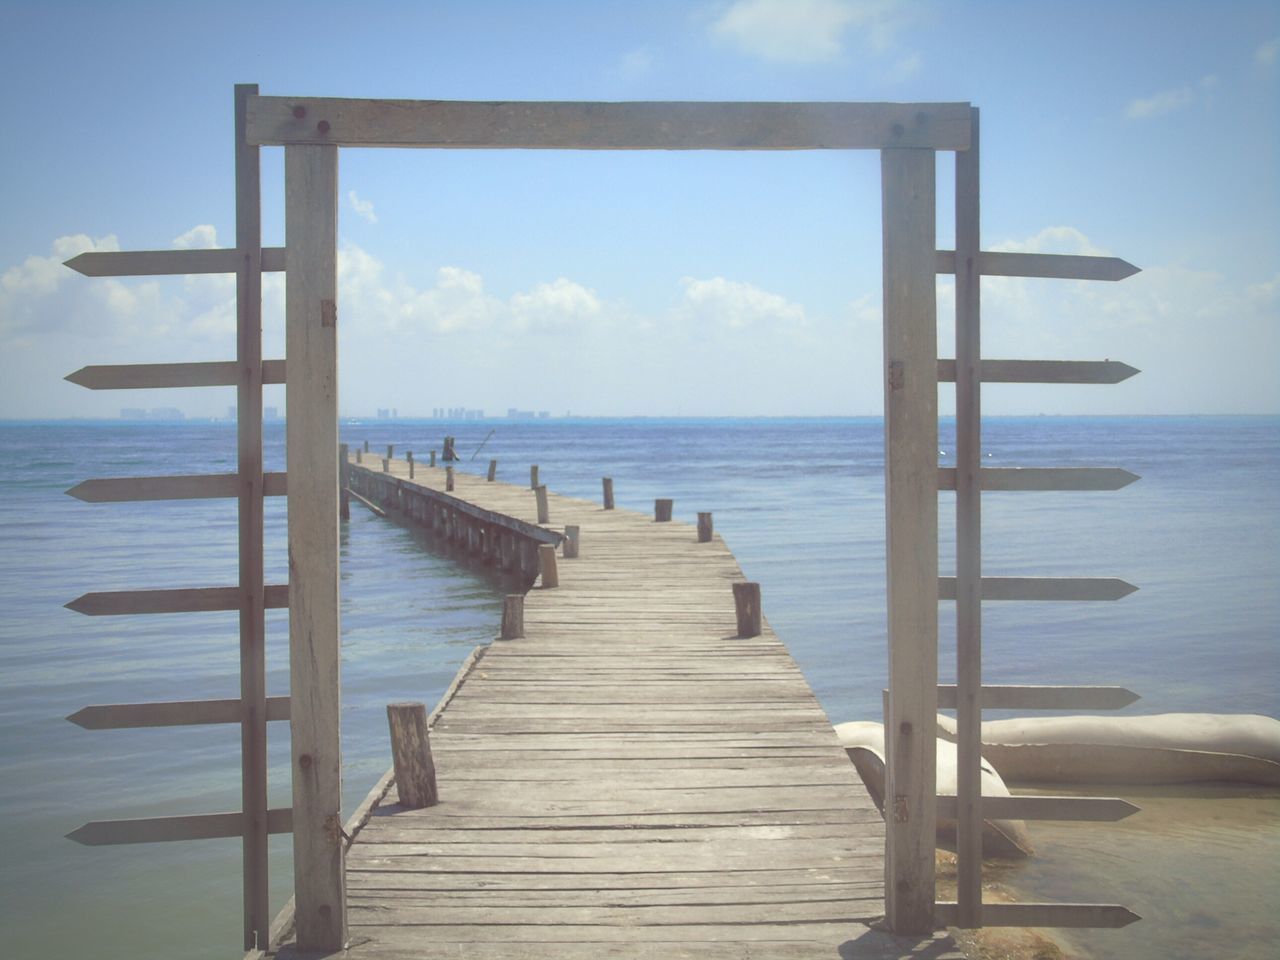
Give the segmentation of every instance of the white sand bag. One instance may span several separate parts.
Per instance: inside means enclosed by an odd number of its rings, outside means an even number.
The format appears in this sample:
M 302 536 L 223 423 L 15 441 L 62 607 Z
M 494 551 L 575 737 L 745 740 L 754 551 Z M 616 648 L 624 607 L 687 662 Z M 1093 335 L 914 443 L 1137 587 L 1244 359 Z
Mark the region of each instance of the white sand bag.
M 855 721 L 834 725 L 837 735 L 880 811 L 884 816 L 885 753 L 883 727 L 879 722 Z M 1013 859 L 1030 856 L 1033 852 L 1024 821 L 1018 820 L 1000 820 L 985 818 L 983 833 L 983 857 Z M 940 795 L 955 795 L 957 787 L 957 757 L 955 745 L 940 738 L 937 743 L 936 775 L 937 781 L 936 793 Z M 983 796 L 1011 796 L 1000 774 L 984 760 L 981 770 L 981 792 Z M 954 820 L 939 818 L 937 828 L 937 845 L 945 849 L 955 850 L 956 824 Z
M 1280 785 L 1280 719 L 1257 715 L 1175 713 L 1145 716 L 1084 716 L 1019 718 L 982 723 L 982 752 L 1010 782 L 1155 784 L 1219 781 Z M 955 720 L 939 715 L 939 736 L 954 740 Z

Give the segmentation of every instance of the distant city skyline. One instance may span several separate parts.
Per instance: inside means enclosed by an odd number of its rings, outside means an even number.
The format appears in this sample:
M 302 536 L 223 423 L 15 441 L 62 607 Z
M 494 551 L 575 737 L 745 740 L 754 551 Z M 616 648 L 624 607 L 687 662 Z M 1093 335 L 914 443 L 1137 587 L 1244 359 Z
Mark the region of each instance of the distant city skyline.
M 264 94 L 447 99 L 970 101 L 982 109 L 983 245 L 988 250 L 1120 255 L 1143 271 L 1117 284 L 988 277 L 982 285 L 985 356 L 1123 360 L 1144 372 L 1116 387 L 988 386 L 982 399 L 987 414 L 1280 413 L 1280 6 L 1271 0 L 1079 0 L 1069 6 L 997 0 L 654 0 L 641 5 L 550 3 L 334 3 L 72 4 L 3 1 L 0 74 L 15 91 L 2 108 L 12 141 L 0 157 L 6 216 L 0 239 L 0 417 L 115 417 L 120 409 L 182 408 L 191 417 L 221 418 L 235 390 L 92 392 L 61 380 L 83 364 L 233 359 L 235 348 L 232 277 L 86 279 L 61 264 L 87 250 L 223 247 L 233 244 L 232 84 L 257 81 Z M 339 274 L 340 412 L 444 409 L 566 411 L 590 415 L 878 415 L 882 407 L 879 167 L 874 153 L 458 151 L 343 150 L 340 162 Z M 282 150 L 263 149 L 263 244 L 283 245 Z M 264 355 L 283 357 L 283 279 L 271 273 L 264 280 Z M 952 247 L 951 156 L 938 159 L 938 246 Z M 952 356 L 953 282 L 939 278 L 939 355 Z M 343 39 L 341 56 L 317 56 L 337 31 Z M 263 402 L 284 409 L 284 388 L 270 386 Z

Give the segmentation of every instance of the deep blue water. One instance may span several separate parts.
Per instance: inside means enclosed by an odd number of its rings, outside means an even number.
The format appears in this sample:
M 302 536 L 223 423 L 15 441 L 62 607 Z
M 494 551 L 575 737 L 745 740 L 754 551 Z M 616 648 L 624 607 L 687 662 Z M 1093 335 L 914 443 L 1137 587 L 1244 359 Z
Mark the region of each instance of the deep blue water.
M 84 591 L 234 584 L 237 573 L 234 501 L 88 505 L 61 492 L 86 477 L 233 471 L 236 439 L 231 424 L 5 423 L 0 432 L 0 732 L 0 897 L 7 956 L 171 956 L 223 957 L 239 955 L 239 844 L 233 840 L 107 848 L 84 848 L 62 838 L 84 820 L 230 810 L 238 806 L 238 731 L 233 726 L 86 732 L 61 719 L 85 704 L 237 696 L 237 627 L 233 614 L 88 618 L 61 607 Z M 1119 683 L 1144 695 L 1129 712 L 1204 711 L 1280 714 L 1280 418 L 1037 418 L 988 419 L 984 463 L 993 466 L 1123 466 L 1144 478 L 1118 493 L 989 493 L 984 500 L 985 569 L 991 575 L 1120 576 L 1142 589 L 1117 603 L 991 603 L 985 607 L 984 668 L 989 682 Z M 878 419 L 459 421 L 344 422 L 342 440 L 425 452 L 453 434 L 465 468 L 480 473 L 497 457 L 500 478 L 526 483 L 530 463 L 556 492 L 598 499 L 601 475 L 613 476 L 618 505 L 648 511 L 655 497 L 674 497 L 677 520 L 707 509 L 750 578 L 761 581 L 767 618 L 791 648 L 833 721 L 877 717 L 885 674 L 882 426 Z M 357 509 L 342 534 L 345 807 L 352 808 L 387 765 L 384 703 L 398 699 L 435 701 L 470 648 L 493 637 L 500 614 L 500 585 L 430 553 L 413 532 Z M 1255 791 L 1225 861 L 1250 878 L 1252 912 L 1280 913 L 1272 854 L 1280 844 L 1280 801 Z M 1106 842 L 1105 825 L 1059 829 L 1036 824 L 1042 855 L 1024 881 L 1081 900 L 1098 899 L 1087 870 L 1066 854 Z M 268 618 L 269 693 L 287 694 L 287 626 L 283 611 Z M 267 578 L 286 579 L 284 503 L 267 505 Z M 271 725 L 272 804 L 289 803 L 287 730 Z M 1099 956 L 1138 956 L 1128 934 L 1090 934 L 1085 945 Z M 290 889 L 287 838 L 273 844 L 273 900 L 282 904 Z M 950 572 L 953 498 L 940 497 L 944 573 Z M 267 424 L 267 468 L 283 469 L 283 424 Z M 943 679 L 952 675 L 952 617 L 942 605 Z M 939 462 L 946 466 L 955 448 L 944 423 Z M 1134 875 L 1147 875 L 1141 844 L 1129 859 Z M 1144 943 L 1170 920 L 1142 924 Z M 1194 943 L 1175 923 L 1173 944 Z M 1275 921 L 1252 936 L 1278 937 Z M 1222 799 L 1213 813 L 1242 809 Z

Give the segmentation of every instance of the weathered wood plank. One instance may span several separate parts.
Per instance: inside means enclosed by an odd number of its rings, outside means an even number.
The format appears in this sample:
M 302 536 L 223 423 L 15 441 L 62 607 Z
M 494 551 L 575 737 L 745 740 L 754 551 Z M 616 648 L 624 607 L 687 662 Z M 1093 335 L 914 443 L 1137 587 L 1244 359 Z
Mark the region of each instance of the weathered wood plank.
M 293 373 L 287 384 L 286 402 L 290 415 L 285 447 L 292 478 L 288 495 L 288 538 L 290 577 L 290 665 L 295 915 L 298 947 L 305 950 L 339 951 L 345 943 L 346 918 L 341 831 L 340 663 L 338 558 L 337 423 L 337 331 L 336 246 L 337 148 L 333 146 L 289 146 L 286 151 L 286 354 Z
M 1142 371 L 1118 361 L 1023 360 L 1007 360 L 985 359 L 980 362 L 981 382 L 1079 384 L 1112 384 L 1121 382 Z M 937 364 L 937 378 L 939 382 L 954 382 L 956 378 L 956 360 L 938 359 Z
M 1119 709 L 1140 699 L 1140 695 L 1121 687 L 1056 686 L 1050 685 L 983 685 L 983 704 L 985 709 L 1050 710 L 1082 710 Z M 954 709 L 956 700 L 954 685 L 939 684 L 939 709 Z
M 984 276 L 994 276 L 1111 281 L 1119 281 L 1140 272 L 1140 268 L 1116 257 L 981 251 L 978 255 L 979 273 Z M 937 273 L 956 274 L 957 251 L 939 250 L 937 254 Z
M 237 362 L 232 361 L 211 362 L 101 365 L 86 366 L 66 376 L 65 380 L 90 389 L 122 389 L 177 388 L 215 386 L 236 386 L 239 381 Z M 285 384 L 285 360 L 267 360 L 262 362 L 263 384 Z
M 85 480 L 64 492 L 68 495 L 85 502 L 127 502 L 184 499 L 210 499 L 238 497 L 240 490 L 239 474 L 194 475 L 117 478 L 104 478 Z M 283 472 L 268 472 L 263 474 L 257 496 L 284 496 L 287 491 L 287 475 Z
M 1123 580 L 1116 578 L 984 577 L 982 581 L 982 598 L 986 600 L 1007 601 L 1110 601 L 1120 599 L 1136 591 L 1137 587 Z M 954 600 L 956 596 L 955 578 L 950 577 L 938 577 L 938 598 L 944 600 Z
M 217 587 L 213 588 L 187 588 L 86 593 L 64 605 L 69 609 L 89 616 L 221 611 L 238 610 L 240 606 L 239 588 L 235 587 Z M 285 608 L 289 606 L 287 585 L 268 585 L 265 589 L 265 608 Z
M 1011 797 L 983 796 L 982 801 L 982 815 L 987 818 L 1004 819 L 1115 822 L 1140 812 L 1140 808 L 1125 800 L 1116 798 L 1060 796 L 1015 796 Z M 954 819 L 957 811 L 956 796 L 938 796 L 939 816 Z
M 1121 468 L 982 468 L 978 471 L 982 491 L 1073 491 L 1118 490 L 1138 480 L 1139 476 Z M 938 490 L 956 490 L 956 468 L 938 468 Z
M 984 926 L 1017 926 L 1071 928 L 1121 928 L 1142 918 L 1127 908 L 1119 905 L 1076 903 L 1029 903 L 984 904 L 983 920 Z M 954 925 L 957 921 L 956 904 L 939 901 L 934 914 L 941 925 Z
M 968 148 L 968 103 L 586 102 L 389 100 L 258 96 L 249 103 L 249 140 L 260 145 L 311 144 L 375 147 L 397 147 L 667 150 L 876 149 L 891 147 L 961 150 Z
M 189 249 L 138 251 L 112 251 L 86 252 L 65 261 L 64 265 L 87 277 L 115 277 L 126 276 L 237 273 L 240 263 L 240 251 L 233 248 Z M 278 272 L 285 270 L 285 252 L 283 248 L 262 248 L 261 271 Z
M 65 718 L 81 728 L 92 730 L 206 724 L 237 723 L 241 721 L 241 702 L 238 698 L 217 700 L 156 702 L 96 705 L 86 706 Z M 270 721 L 289 720 L 289 699 L 286 695 L 266 698 L 265 720 Z
M 240 812 L 228 813 L 101 821 L 90 821 L 65 836 L 69 839 L 85 845 L 111 845 L 235 837 L 242 835 L 244 819 Z M 267 818 L 268 832 L 277 834 L 291 832 L 292 811 L 287 808 L 269 809 Z

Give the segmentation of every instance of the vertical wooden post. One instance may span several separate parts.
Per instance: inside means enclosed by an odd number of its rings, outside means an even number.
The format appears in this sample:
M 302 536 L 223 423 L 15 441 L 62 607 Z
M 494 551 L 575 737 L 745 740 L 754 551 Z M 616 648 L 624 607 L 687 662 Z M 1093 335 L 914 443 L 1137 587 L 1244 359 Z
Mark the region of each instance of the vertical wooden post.
M 710 542 L 713 538 L 713 525 L 711 512 L 698 512 L 697 517 L 697 530 L 698 542 L 703 543 Z
M 970 149 L 955 153 L 956 175 L 955 204 L 956 242 L 955 296 L 956 304 L 956 475 L 957 785 L 957 925 L 968 929 L 982 926 L 982 843 L 983 823 L 981 805 L 981 535 L 980 272 L 979 267 L 980 233 L 979 119 L 976 107 L 972 111 Z
M 410 479 L 414 479 L 415 472 L 413 452 L 411 450 L 406 452 L 406 458 L 408 465 Z
M 539 485 L 539 470 L 538 465 L 531 465 L 530 470 L 530 485 L 531 489 L 536 489 Z
M 387 712 L 398 801 L 401 806 L 414 809 L 432 806 L 439 802 L 436 772 L 432 756 L 426 722 L 426 709 L 423 703 L 405 702 L 387 704 Z
M 339 504 L 339 520 L 350 520 L 350 496 L 349 492 L 350 478 L 350 473 L 348 457 L 348 445 L 339 443 L 338 466 Z
M 389 472 L 389 462 L 388 458 L 383 457 L 382 460 L 382 472 L 386 473 Z
M 603 509 L 608 510 L 614 510 L 614 505 L 613 482 L 612 478 L 602 477 L 603 499 Z
M 580 525 L 565 525 L 565 532 L 566 538 L 563 545 L 563 556 L 567 559 L 579 557 Z
M 508 594 L 504 598 L 501 626 L 501 638 L 506 640 L 524 637 L 524 594 Z
M 673 499 L 655 499 L 654 517 L 656 522 L 669 522 L 672 517 Z
M 882 151 L 883 305 L 885 381 L 887 562 L 889 669 L 889 715 L 886 727 L 886 920 L 896 935 L 923 935 L 933 930 L 935 891 L 937 644 L 937 398 L 935 153 L 930 149 L 887 149 Z
M 286 358 L 291 374 L 287 377 L 286 402 L 290 414 L 287 427 L 289 596 L 294 882 L 298 949 L 334 952 L 343 948 L 346 932 L 344 850 L 341 835 L 340 671 L 338 591 L 337 471 L 332 453 L 337 443 L 337 318 L 336 314 L 337 146 L 327 145 L 286 146 Z
M 433 448 L 430 452 L 429 466 L 433 468 L 436 466 L 436 452 Z
M 555 548 L 554 544 L 539 544 L 538 549 L 538 565 L 542 580 L 541 586 L 545 589 L 558 587 L 558 575 Z
M 363 441 L 363 452 L 369 452 L 369 442 L 367 439 Z
M 535 493 L 537 512 L 537 522 L 541 524 L 549 523 L 549 510 L 547 489 L 545 485 L 540 485 L 535 488 Z
M 237 421 L 240 684 L 242 758 L 243 868 L 244 949 L 267 945 L 270 925 L 267 841 L 267 791 L 263 515 L 260 160 L 258 147 L 245 143 L 247 98 L 258 93 L 257 84 L 235 85 L 234 93 L 237 277 Z
M 356 454 L 356 460 L 357 464 L 362 463 L 362 451 L 357 447 Z
M 452 492 L 455 488 L 454 469 L 452 465 L 446 466 L 446 492 Z
M 760 584 L 756 582 L 736 582 L 732 584 L 738 632 L 737 636 L 744 639 L 759 636 L 762 631 L 762 613 Z
M 487 482 L 494 482 L 496 476 L 497 460 L 492 458 L 489 462 L 487 477 Z
M 386 456 L 388 460 L 393 459 L 394 445 L 389 443 L 387 446 L 387 452 Z

